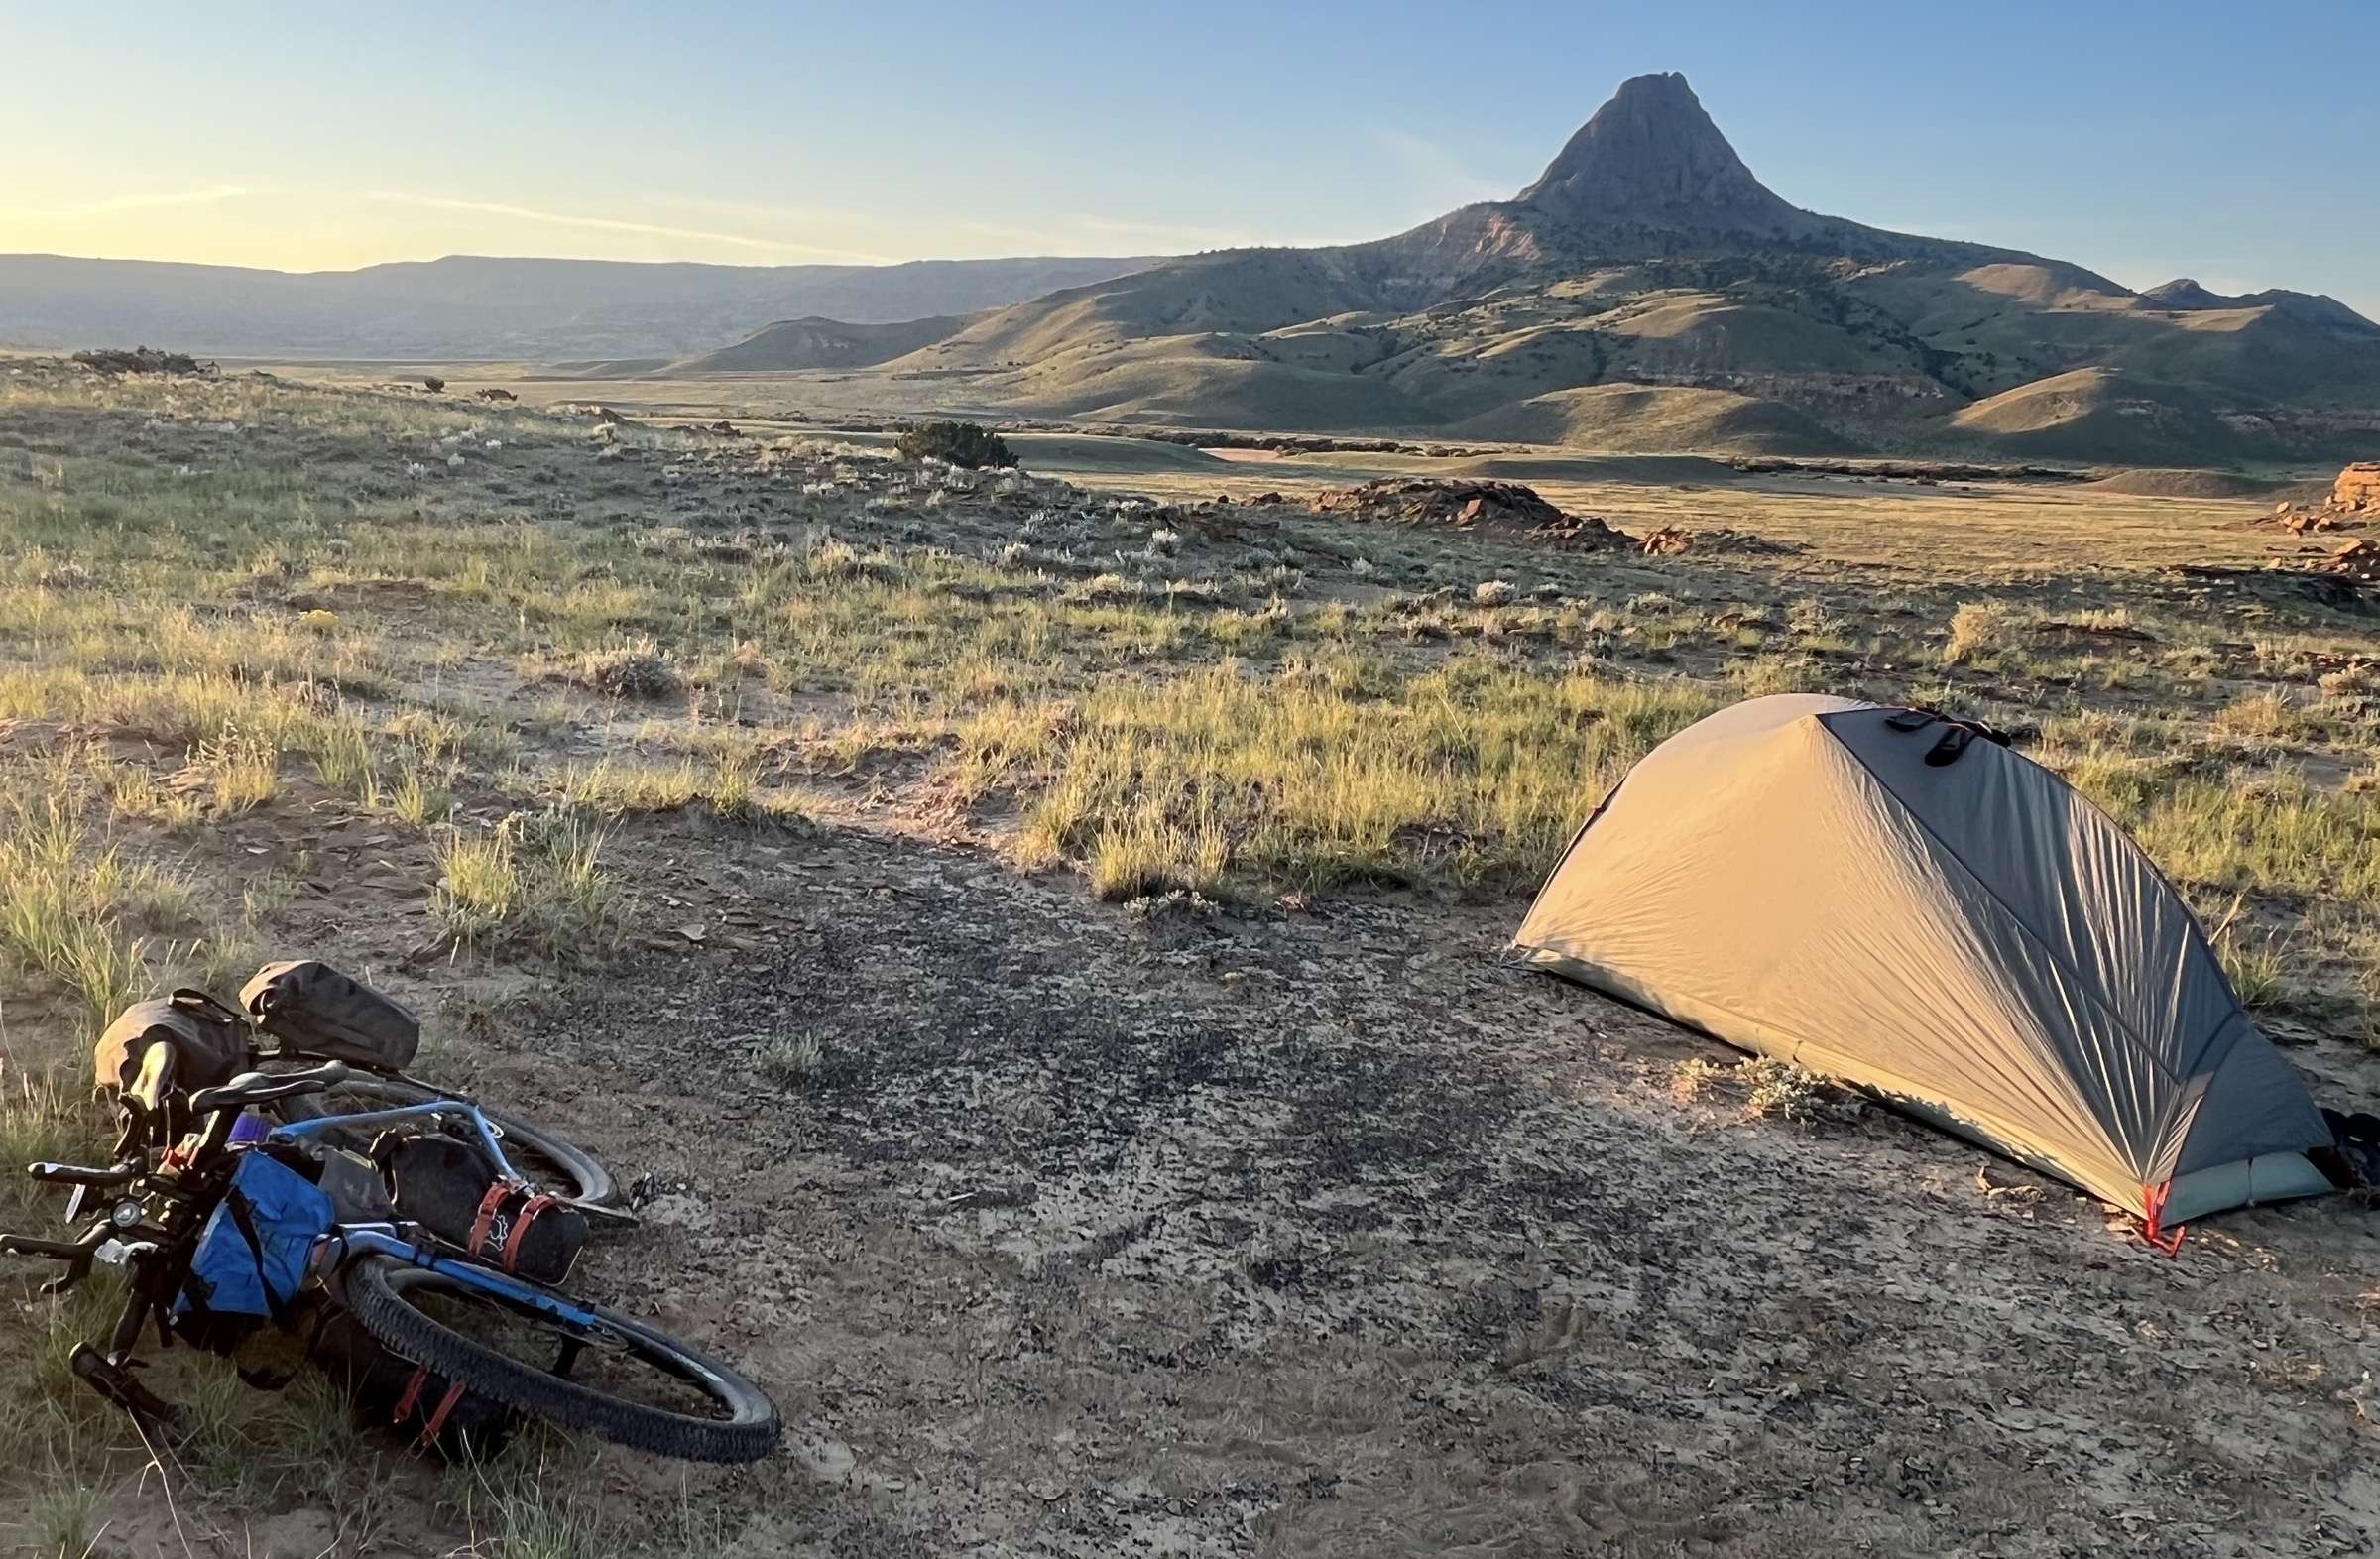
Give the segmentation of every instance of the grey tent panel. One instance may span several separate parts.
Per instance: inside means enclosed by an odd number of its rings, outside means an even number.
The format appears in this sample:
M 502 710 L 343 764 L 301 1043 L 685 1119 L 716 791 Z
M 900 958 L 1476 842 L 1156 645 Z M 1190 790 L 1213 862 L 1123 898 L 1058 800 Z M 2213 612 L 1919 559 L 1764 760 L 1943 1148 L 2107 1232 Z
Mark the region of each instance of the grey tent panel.
M 1993 743 L 1974 740 L 1953 763 L 1926 762 L 1945 727 L 1896 728 L 1897 710 L 1810 694 L 1747 700 L 1682 731 L 1641 761 L 1576 839 L 1534 903 L 1513 944 L 1524 960 L 1653 1009 L 1735 1044 L 1843 1079 L 2147 1217 L 2160 1200 L 2168 1223 L 2225 1206 L 2315 1193 L 2328 1186 L 2302 1154 L 2331 1139 L 2302 1081 L 2247 1018 L 2190 909 L 2118 825 L 2048 771 Z

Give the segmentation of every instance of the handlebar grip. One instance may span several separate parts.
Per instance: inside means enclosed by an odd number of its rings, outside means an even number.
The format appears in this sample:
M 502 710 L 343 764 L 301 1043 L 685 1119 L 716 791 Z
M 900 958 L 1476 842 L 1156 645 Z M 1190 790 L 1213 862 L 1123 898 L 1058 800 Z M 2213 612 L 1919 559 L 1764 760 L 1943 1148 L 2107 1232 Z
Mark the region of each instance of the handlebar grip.
M 199 1114 L 209 1114 L 302 1094 L 323 1092 L 348 1078 L 351 1070 L 345 1062 L 333 1060 L 298 1073 L 274 1074 L 254 1071 L 242 1074 L 217 1087 L 199 1090 L 189 1099 L 192 1110 Z
M 130 1160 L 105 1168 L 99 1168 L 39 1160 L 28 1167 L 30 1177 L 42 1182 L 78 1185 L 96 1188 L 110 1188 L 130 1184 L 138 1177 L 144 1166 L 139 1160 Z
M 88 1244 L 49 1241 L 14 1235 L 0 1235 L 0 1254 L 16 1255 L 73 1260 L 89 1255 L 99 1242 L 93 1240 Z

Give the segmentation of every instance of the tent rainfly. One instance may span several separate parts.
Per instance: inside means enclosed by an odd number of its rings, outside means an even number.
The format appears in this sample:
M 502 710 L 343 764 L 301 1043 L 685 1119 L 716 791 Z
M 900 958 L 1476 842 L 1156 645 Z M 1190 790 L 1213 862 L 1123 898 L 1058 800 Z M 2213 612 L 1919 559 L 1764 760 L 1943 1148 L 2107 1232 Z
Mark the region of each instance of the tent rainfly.
M 1750 1049 L 1830 1075 L 2141 1216 L 2154 1234 L 2214 1210 L 2324 1192 L 2331 1184 L 2305 1154 L 2333 1139 L 2300 1078 L 2250 1020 L 2190 909 L 2122 829 L 2049 771 L 1942 716 L 1809 694 L 1744 701 L 1685 729 L 1641 760 L 1588 820 L 1537 898 L 1513 944 L 1516 957 Z

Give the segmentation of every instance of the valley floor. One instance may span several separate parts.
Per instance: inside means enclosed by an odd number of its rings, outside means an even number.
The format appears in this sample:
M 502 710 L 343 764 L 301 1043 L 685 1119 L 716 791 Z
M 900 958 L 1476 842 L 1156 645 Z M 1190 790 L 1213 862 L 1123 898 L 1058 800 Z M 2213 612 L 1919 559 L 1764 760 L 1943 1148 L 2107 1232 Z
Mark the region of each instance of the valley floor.
M 157 1459 L 75 1393 L 59 1365 L 91 1316 L 1 1272 L 0 1353 L 34 1382 L 0 1411 L 0 1545 L 40 1554 L 2358 1554 L 2380 1540 L 2371 1357 L 2380 1224 L 2346 1197 L 2224 1216 L 2166 1260 L 2088 1199 L 1844 1095 L 1780 1080 L 1688 1033 L 1496 959 L 1534 884 L 1609 779 L 1669 732 L 1732 697 L 1817 686 L 1987 713 L 2125 820 L 2220 931 L 2232 977 L 2326 1101 L 2370 1105 L 2380 1078 L 2380 693 L 2369 621 L 2277 588 L 2213 590 L 2161 565 L 2261 557 L 2260 505 L 2063 493 L 1617 481 L 1561 490 L 1619 523 L 1757 530 L 1794 551 L 1643 558 L 1189 500 L 1296 487 L 1295 460 L 1202 470 L 974 476 L 895 463 L 859 441 L 730 438 L 392 396 L 247 383 L 103 383 L 67 373 L 0 378 L 0 958 L 8 1157 L 90 1150 L 82 1056 L 92 1020 L 172 978 L 231 988 L 268 953 L 327 955 L 416 1002 L 432 1031 L 421 1068 L 562 1128 L 635 1183 L 643 1229 L 590 1250 L 579 1282 L 745 1365 L 785 1409 L 787 1454 L 734 1474 L 689 1470 L 536 1435 L 486 1469 L 436 1470 L 305 1387 L 267 1399 L 178 1353 L 157 1374 L 209 1411 L 198 1438 Z M 25 1225 L 44 1204 L 7 1184 L 0 1219 Z

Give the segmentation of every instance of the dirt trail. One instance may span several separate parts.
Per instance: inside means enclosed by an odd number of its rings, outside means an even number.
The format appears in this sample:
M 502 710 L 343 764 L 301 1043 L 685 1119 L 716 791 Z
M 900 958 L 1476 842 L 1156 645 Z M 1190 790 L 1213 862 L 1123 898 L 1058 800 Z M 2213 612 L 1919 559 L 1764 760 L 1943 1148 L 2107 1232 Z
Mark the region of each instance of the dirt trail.
M 660 1188 L 642 1237 L 604 1251 L 589 1279 L 747 1362 L 786 1405 L 797 1456 L 715 1486 L 749 1519 L 734 1551 L 1081 1554 L 1713 1553 L 2214 1554 L 2367 1552 L 2380 1533 L 2368 1392 L 2375 1224 L 2339 1200 L 2226 1217 L 2168 1262 L 2108 1229 L 2093 1204 L 1882 1112 L 1816 1133 L 1671 1097 L 1674 1060 L 1726 1052 L 1568 986 L 1494 967 L 1506 915 L 1356 903 L 1313 914 L 1126 913 L 957 850 L 831 828 L 712 861 L 697 851 L 650 861 L 647 881 L 706 931 L 699 946 L 668 928 L 598 996 L 515 1019 L 488 1082 L 583 1077 L 576 1097 L 524 1098 Z M 807 1031 L 821 1039 L 821 1071 L 787 1085 L 765 1074 L 774 1041 Z M 673 1499 L 677 1476 L 612 1463 L 620 1494 Z

